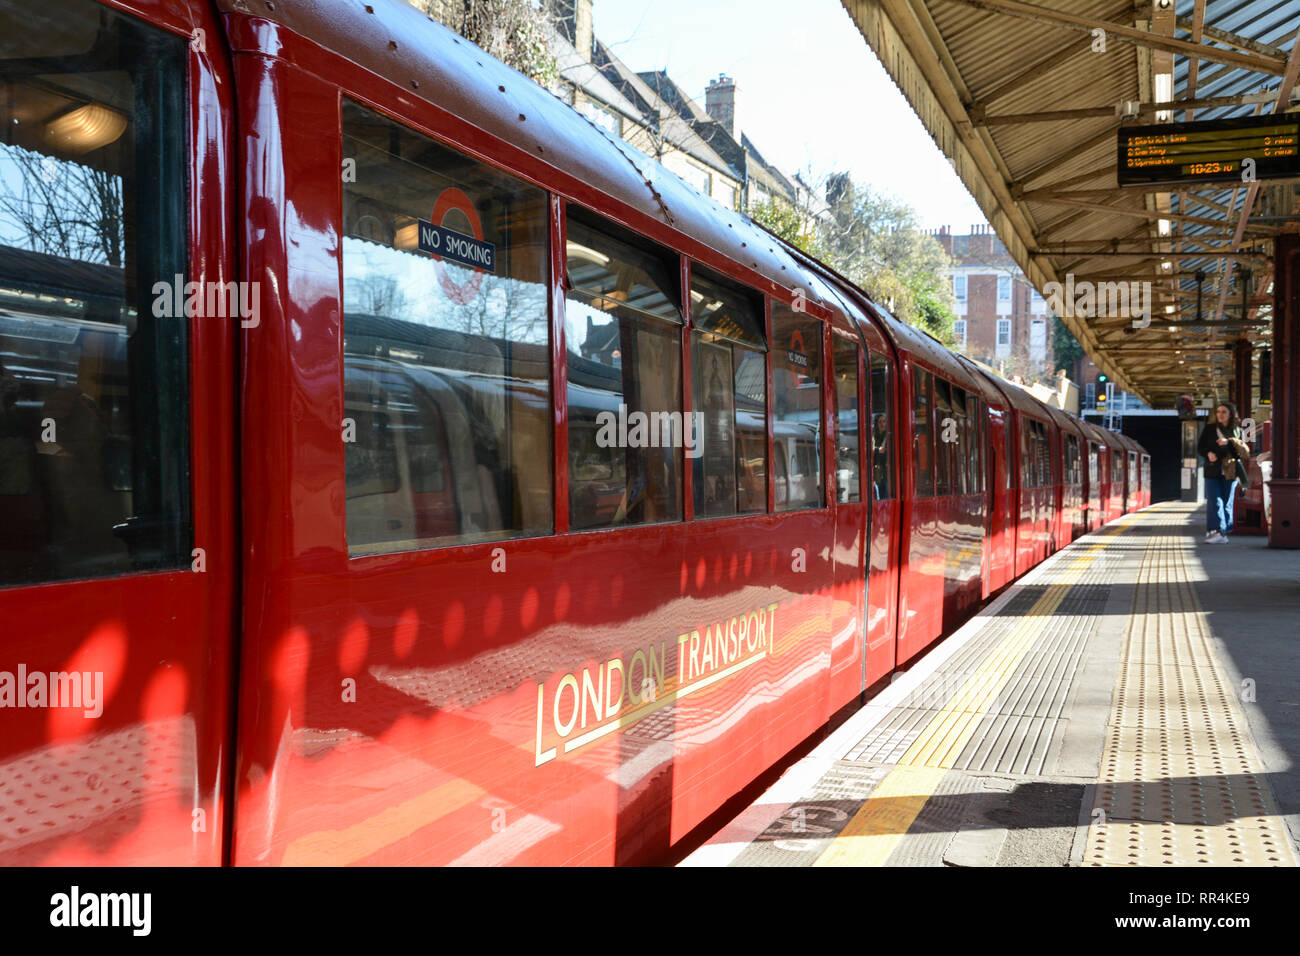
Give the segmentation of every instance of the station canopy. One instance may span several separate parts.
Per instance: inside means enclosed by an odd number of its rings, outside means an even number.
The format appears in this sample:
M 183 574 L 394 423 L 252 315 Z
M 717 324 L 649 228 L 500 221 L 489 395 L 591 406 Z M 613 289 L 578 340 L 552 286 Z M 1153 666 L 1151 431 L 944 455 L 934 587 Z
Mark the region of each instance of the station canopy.
M 1293 133 L 1300 115 L 1300 2 L 1294 0 L 1052 0 L 842 0 L 846 10 L 956 170 L 1010 254 L 1104 373 L 1154 407 L 1170 407 L 1179 395 L 1224 396 L 1230 391 L 1234 342 L 1250 339 L 1257 362 L 1271 335 L 1273 235 L 1297 229 L 1298 202 Z M 1183 129 L 1180 124 L 1256 117 L 1270 129 L 1220 122 Z M 1124 304 L 1120 294 L 1137 291 L 1139 302 Z

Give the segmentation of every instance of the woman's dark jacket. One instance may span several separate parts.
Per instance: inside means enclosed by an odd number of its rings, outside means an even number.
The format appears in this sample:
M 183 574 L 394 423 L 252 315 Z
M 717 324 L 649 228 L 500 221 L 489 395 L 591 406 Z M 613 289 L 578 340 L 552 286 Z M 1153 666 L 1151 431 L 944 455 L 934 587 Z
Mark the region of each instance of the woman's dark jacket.
M 1223 446 L 1217 445 L 1218 433 L 1221 428 L 1224 437 L 1243 439 L 1240 427 L 1220 426 L 1217 422 L 1212 420 L 1203 428 L 1198 441 L 1198 453 L 1204 457 L 1213 451 L 1219 460 L 1211 462 L 1206 458 L 1204 474 L 1207 478 L 1223 478 L 1222 461 L 1226 458 L 1242 459 L 1238 449 L 1230 442 Z

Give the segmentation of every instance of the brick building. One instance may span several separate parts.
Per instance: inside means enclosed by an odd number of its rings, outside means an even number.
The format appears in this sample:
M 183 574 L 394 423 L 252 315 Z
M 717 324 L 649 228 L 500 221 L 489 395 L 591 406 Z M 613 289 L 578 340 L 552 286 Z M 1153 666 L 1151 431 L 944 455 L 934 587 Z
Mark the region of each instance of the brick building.
M 1056 382 L 1053 353 L 1054 320 L 1041 295 L 1033 288 L 989 225 L 976 225 L 968 235 L 953 235 L 949 226 L 933 234 L 953 260 L 946 271 L 956 298 L 956 330 L 959 350 L 1011 378 L 1030 383 L 1037 381 Z M 1073 378 L 1074 369 L 1065 371 Z

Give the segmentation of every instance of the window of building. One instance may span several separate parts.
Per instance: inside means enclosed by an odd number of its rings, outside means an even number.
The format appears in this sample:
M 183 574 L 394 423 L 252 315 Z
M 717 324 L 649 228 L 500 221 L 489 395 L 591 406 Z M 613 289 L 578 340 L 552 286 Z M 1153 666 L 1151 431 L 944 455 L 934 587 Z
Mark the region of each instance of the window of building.
M 1011 298 L 1012 281 L 1010 276 L 1004 275 L 1000 275 L 997 279 L 998 300 L 1001 302 L 1009 302 Z
M 959 348 L 965 350 L 967 343 L 967 320 L 963 319 L 957 319 L 954 323 L 954 332 Z
M 4 8 L 0 81 L 0 361 L 0 587 L 188 566 L 191 560 L 189 350 L 190 320 L 234 317 L 224 292 L 200 296 L 197 313 L 184 288 L 188 259 L 186 41 L 88 0 L 51 0 L 38 6 L 10 4 Z
M 858 390 L 859 386 L 858 345 L 842 335 L 833 335 L 833 358 L 834 364 L 837 432 L 836 469 L 838 500 L 842 502 L 861 502 L 860 474 Z
M 763 303 L 760 295 L 695 265 L 691 279 L 692 337 L 692 409 L 700 431 L 699 446 L 692 459 L 694 516 L 713 517 L 767 511 L 766 380 L 766 341 L 763 332 Z
M 1036 314 L 1045 310 L 1045 302 L 1039 291 L 1035 288 L 1031 288 L 1031 294 L 1030 298 L 1031 304 L 1031 311 Z
M 773 302 L 773 379 L 774 445 L 776 457 L 786 468 L 786 488 L 782 487 L 779 475 L 775 498 L 778 511 L 823 507 L 822 452 L 821 323 L 780 303 Z
M 997 357 L 1006 357 L 1010 354 L 1011 338 L 1011 320 L 1007 319 L 998 319 L 996 333 L 996 348 L 995 350 Z
M 343 187 L 344 414 L 355 435 L 345 437 L 347 539 L 352 556 L 541 534 L 552 530 L 550 347 L 547 300 L 549 267 L 546 193 L 348 101 L 343 106 L 344 155 L 357 159 L 357 176 Z
M 917 497 L 931 497 L 935 492 L 934 437 L 931 422 L 931 374 L 923 369 L 913 366 L 913 426 L 914 436 L 913 459 Z
M 1090 409 L 1095 408 L 1096 400 L 1096 382 L 1091 381 L 1086 383 L 1085 388 L 1085 407 Z
M 1046 360 L 1046 321 L 1042 319 L 1031 319 L 1030 324 L 1029 348 L 1031 361 L 1041 362 Z
M 711 193 L 712 176 L 708 171 L 689 163 L 683 178 L 701 194 L 708 197 Z
M 588 98 L 583 98 L 582 113 L 595 124 L 616 137 L 621 137 L 622 120 L 618 113 L 602 104 Z
M 967 296 L 967 277 L 963 275 L 958 275 L 954 277 L 954 291 L 956 299 L 961 303 L 965 303 Z
M 889 365 L 885 358 L 875 353 L 870 353 L 871 468 L 873 496 L 878 500 L 893 499 L 892 464 L 891 394 L 889 376 Z
M 570 486 L 570 527 L 576 530 L 676 521 L 682 518 L 681 468 L 685 447 L 698 441 L 692 420 L 681 415 L 681 328 L 679 257 L 573 204 L 567 214 L 567 285 L 565 315 Z

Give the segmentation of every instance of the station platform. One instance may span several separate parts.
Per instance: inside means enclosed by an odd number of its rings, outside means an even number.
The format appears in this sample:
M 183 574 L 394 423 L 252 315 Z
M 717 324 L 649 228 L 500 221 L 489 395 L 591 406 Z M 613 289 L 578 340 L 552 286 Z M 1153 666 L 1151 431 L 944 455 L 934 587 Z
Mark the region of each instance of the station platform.
M 1294 611 L 1300 588 L 1300 552 L 1267 549 L 1265 537 L 1237 535 L 1227 544 L 1204 544 L 1204 506 L 1163 502 L 1080 538 L 1021 579 L 852 716 L 680 865 L 797 866 L 874 865 L 911 866 L 1295 866 L 1300 858 L 1300 620 Z

